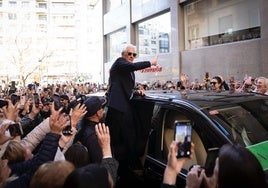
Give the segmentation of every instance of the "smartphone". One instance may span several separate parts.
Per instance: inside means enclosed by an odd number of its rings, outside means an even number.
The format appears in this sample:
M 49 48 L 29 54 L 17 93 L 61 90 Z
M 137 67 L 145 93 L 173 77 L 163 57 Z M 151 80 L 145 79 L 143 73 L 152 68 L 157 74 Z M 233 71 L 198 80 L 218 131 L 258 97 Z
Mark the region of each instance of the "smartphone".
M 66 136 L 72 135 L 71 125 L 66 126 L 62 131 L 62 134 Z
M 67 126 L 62 130 L 62 134 L 66 136 L 72 135 L 72 131 L 71 128 L 72 130 L 71 123 L 71 118 L 68 114 L 69 118 L 69 125 Z
M 38 93 L 35 93 L 33 94 L 34 98 L 34 102 L 37 106 L 39 103 L 39 97 Z
M 21 105 L 25 105 L 26 99 L 26 98 L 23 94 L 20 98 L 20 103 Z
M 15 123 L 10 125 L 9 125 L 8 129 L 10 133 L 11 136 L 19 136 L 23 135 L 23 130 L 20 123 Z
M 188 121 L 181 121 L 177 120 L 174 122 L 175 128 L 175 141 L 179 144 L 180 142 L 180 145 L 178 149 L 177 158 L 185 157 L 189 158 L 191 154 L 191 143 L 192 131 L 192 127 L 191 122 L 187 120 Z
M 213 175 L 215 164 L 216 158 L 218 157 L 219 149 L 220 148 L 217 147 L 213 148 L 209 148 L 207 154 L 207 156 L 205 164 L 205 172 L 207 177 L 211 177 Z
M 54 103 L 54 108 L 55 110 L 59 110 L 61 106 L 60 103 L 60 97 L 57 95 L 53 94 L 51 97 L 51 101 L 55 102 Z
M 8 101 L 4 99 L 0 99 L 0 108 L 1 108 L 8 105 Z
M 12 94 L 11 97 L 12 104 L 14 105 L 18 102 L 20 101 L 20 96 L 15 94 Z

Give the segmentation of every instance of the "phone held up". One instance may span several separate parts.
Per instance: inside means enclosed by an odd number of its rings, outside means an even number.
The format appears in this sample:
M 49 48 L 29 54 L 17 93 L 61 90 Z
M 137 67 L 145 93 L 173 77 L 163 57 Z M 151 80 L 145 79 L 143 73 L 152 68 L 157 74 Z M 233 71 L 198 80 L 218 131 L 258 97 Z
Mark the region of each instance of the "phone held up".
M 71 116 L 70 115 L 66 115 L 69 117 L 69 124 L 62 130 L 62 134 L 65 136 L 69 136 L 72 135 L 71 119 Z
M 23 131 L 22 127 L 20 123 L 12 123 L 14 124 L 10 124 L 8 128 L 9 131 L 11 136 L 19 136 L 23 135 Z
M 178 149 L 177 158 L 185 157 L 189 158 L 191 154 L 191 144 L 192 130 L 192 126 L 190 121 L 189 120 L 185 121 L 181 121 L 177 120 L 174 122 L 175 128 L 175 141 L 179 144 L 180 142 L 180 145 Z
M 0 101 L 0 108 L 1 108 L 8 105 L 8 101 L 4 99 L 1 98 Z
M 33 96 L 34 100 L 34 104 L 37 105 L 39 105 L 39 97 L 38 93 L 34 93 Z

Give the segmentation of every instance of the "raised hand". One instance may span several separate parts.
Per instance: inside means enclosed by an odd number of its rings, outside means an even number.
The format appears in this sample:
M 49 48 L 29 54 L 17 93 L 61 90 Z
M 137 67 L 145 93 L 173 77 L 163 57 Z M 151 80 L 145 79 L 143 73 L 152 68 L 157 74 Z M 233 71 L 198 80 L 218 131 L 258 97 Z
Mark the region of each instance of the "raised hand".
M 205 170 L 200 167 L 199 165 L 196 165 L 188 172 L 186 180 L 187 188 L 198 188 L 200 187 L 203 180 L 205 174 Z
M 1 125 L 0 132 L 0 145 L 4 144 L 5 142 L 11 139 L 12 139 L 14 138 L 6 135 L 5 134 L 5 133 L 7 129 L 10 124 L 11 123 L 4 123 Z
M 59 134 L 61 135 L 63 128 L 65 128 L 70 122 L 70 118 L 65 113 L 61 113 L 62 108 L 58 109 L 60 110 L 55 110 L 54 107 L 54 102 L 52 103 L 53 111 L 52 109 L 51 114 L 49 120 L 49 125 L 52 133 Z
M 76 108 L 71 109 L 70 114 L 70 115 L 72 122 L 72 127 L 76 128 L 76 126 L 79 120 L 87 113 L 86 108 L 87 107 L 83 104 L 81 104 L 83 105 L 79 104 L 74 107 Z
M 151 61 L 150 60 L 151 66 L 156 66 L 158 63 L 158 56 L 154 56 L 156 57 Z
M 95 130 L 98 138 L 98 142 L 99 142 L 101 149 L 102 147 L 103 157 L 111 157 L 112 155 L 110 143 L 110 138 L 109 127 L 107 126 L 103 123 L 100 123 L 95 125 Z
M 163 183 L 173 185 L 177 184 L 176 183 L 177 174 L 180 172 L 183 166 L 187 159 L 188 158 L 177 158 L 178 147 L 179 147 L 177 142 L 176 141 L 172 141 L 172 142 L 170 145 L 168 157 L 168 161 L 166 169 L 165 168 Z M 194 145 L 195 144 L 191 143 L 191 153 L 190 158 L 192 158 L 194 151 Z
M 15 121 L 17 119 L 18 115 L 19 109 L 18 109 L 12 104 L 11 100 L 7 99 L 8 103 L 8 105 L 3 107 L 2 107 L 4 115 L 5 115 L 6 119 L 8 119 L 12 121 Z

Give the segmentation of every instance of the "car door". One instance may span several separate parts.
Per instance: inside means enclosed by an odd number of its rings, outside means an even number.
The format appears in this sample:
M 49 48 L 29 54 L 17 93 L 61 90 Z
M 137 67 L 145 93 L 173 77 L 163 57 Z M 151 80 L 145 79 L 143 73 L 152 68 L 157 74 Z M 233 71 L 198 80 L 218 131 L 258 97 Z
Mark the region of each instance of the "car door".
M 219 147 L 226 142 L 225 136 L 221 134 L 218 129 L 208 117 L 197 108 L 189 104 L 185 103 L 160 102 L 156 102 L 154 106 L 154 112 L 152 115 L 152 129 L 149 136 L 148 147 L 147 155 L 146 155 L 144 167 L 145 169 L 145 176 L 148 181 L 161 183 L 163 176 L 164 170 L 166 166 L 167 162 L 168 149 L 171 142 L 174 138 L 174 120 L 190 120 L 193 129 L 192 140 L 195 144 L 195 154 L 192 159 L 188 160 L 180 174 L 178 176 L 177 187 L 185 187 L 185 179 L 188 171 L 190 167 L 194 164 L 204 165 L 207 155 L 207 150 L 210 148 Z

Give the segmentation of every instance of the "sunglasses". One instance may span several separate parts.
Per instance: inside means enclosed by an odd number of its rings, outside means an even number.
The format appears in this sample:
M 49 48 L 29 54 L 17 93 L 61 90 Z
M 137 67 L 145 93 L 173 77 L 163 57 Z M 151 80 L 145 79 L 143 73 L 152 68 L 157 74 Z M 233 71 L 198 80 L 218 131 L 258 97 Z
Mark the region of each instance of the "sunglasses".
M 211 82 L 211 84 L 215 85 L 217 82 Z
M 127 53 L 129 57 L 130 56 L 133 55 L 134 59 L 137 55 L 138 54 L 129 52 Z

